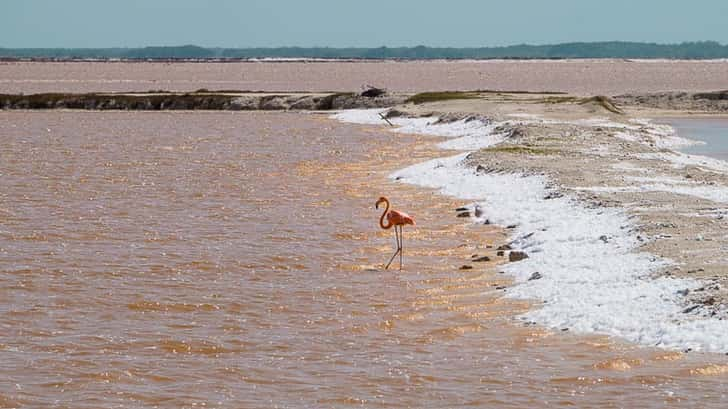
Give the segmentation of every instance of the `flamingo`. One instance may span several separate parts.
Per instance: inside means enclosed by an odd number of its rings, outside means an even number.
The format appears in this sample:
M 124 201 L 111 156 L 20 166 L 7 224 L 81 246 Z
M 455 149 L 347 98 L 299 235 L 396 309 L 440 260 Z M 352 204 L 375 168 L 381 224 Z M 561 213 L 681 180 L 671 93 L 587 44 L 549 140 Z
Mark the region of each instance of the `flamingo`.
M 390 210 L 390 201 L 385 197 L 380 197 L 374 207 L 378 209 L 380 204 L 385 203 L 386 207 L 379 221 L 380 228 L 387 230 L 394 226 L 397 249 L 387 264 L 385 268 L 387 270 L 398 253 L 400 256 L 400 270 L 402 269 L 403 251 L 403 234 L 402 230 L 403 226 L 408 224 L 414 226 L 415 222 L 413 218 L 405 213 L 395 210 Z M 387 219 L 387 225 L 384 224 L 385 215 Z

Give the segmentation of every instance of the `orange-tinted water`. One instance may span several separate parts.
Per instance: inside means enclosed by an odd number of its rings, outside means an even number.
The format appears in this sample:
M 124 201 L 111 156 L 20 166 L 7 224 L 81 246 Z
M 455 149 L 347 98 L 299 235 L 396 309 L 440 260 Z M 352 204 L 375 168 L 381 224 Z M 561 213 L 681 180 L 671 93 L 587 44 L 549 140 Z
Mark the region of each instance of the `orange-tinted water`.
M 638 347 L 607 338 L 549 331 L 522 323 L 515 316 L 530 306 L 525 302 L 503 299 L 500 286 L 512 285 L 493 263 L 469 263 L 472 254 L 496 256 L 488 245 L 503 243 L 504 232 L 455 218 L 452 208 L 460 204 L 431 192 L 396 184 L 385 179 L 391 170 L 444 153 L 434 150 L 432 138 L 387 133 L 383 128 L 346 126 L 321 116 L 278 113 L 149 113 L 48 111 L 0 113 L 0 407 L 261 407 L 704 407 L 725 408 L 728 362 L 724 356 L 669 352 Z M 405 229 L 405 270 L 381 270 L 393 249 L 392 233 L 379 230 L 374 202 L 382 194 L 389 195 L 395 206 L 416 216 L 418 227 Z
M 297 91 L 356 91 L 368 83 L 395 91 L 418 92 L 449 90 L 508 90 L 557 91 L 593 95 L 614 95 L 631 92 L 688 91 L 725 89 L 728 78 L 728 61 L 655 61 L 591 60 L 538 61 L 491 61 L 467 62 L 423 61 L 405 62 L 249 63 L 134 63 L 72 62 L 68 63 L 0 62 L 0 93 L 147 91 L 151 90 L 192 91 L 199 89 L 220 90 L 260 90 L 272 92 Z

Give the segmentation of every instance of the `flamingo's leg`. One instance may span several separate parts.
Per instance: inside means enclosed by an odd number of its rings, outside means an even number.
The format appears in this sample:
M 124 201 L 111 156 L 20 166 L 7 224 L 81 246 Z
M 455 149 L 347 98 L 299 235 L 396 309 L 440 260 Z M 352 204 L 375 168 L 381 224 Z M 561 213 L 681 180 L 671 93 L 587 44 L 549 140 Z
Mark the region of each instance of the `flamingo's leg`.
M 395 233 L 396 245 L 397 247 L 395 252 L 385 267 L 385 269 L 388 269 L 391 264 L 396 256 L 397 256 L 397 254 L 401 252 L 401 247 L 399 235 L 397 233 L 397 225 L 393 228 L 395 229 Z
M 390 259 L 386 266 L 385 265 L 385 269 L 388 269 L 391 264 L 392 263 L 394 259 L 401 250 L 399 249 L 397 249 Z
M 399 228 L 400 234 L 400 244 L 399 248 L 400 258 L 400 270 L 402 270 L 403 258 L 403 226 L 400 226 L 400 230 Z

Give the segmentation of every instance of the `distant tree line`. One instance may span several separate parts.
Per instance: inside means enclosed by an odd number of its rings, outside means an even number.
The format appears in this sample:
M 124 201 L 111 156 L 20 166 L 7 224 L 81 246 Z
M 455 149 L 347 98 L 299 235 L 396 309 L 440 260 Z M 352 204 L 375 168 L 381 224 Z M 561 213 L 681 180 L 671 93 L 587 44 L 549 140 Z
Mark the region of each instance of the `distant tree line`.
M 22 49 L 0 48 L 0 58 L 98 59 L 241 59 L 264 58 L 314 58 L 337 59 L 548 59 L 583 58 L 707 59 L 728 58 L 728 46 L 712 41 L 686 42 L 678 44 L 666 44 L 627 42 L 566 43 L 551 45 L 517 45 L 502 47 L 460 48 L 438 48 L 422 46 L 412 47 L 346 48 L 313 47 L 245 48 L 205 48 L 192 45 L 161 47 L 127 48 L 30 48 Z

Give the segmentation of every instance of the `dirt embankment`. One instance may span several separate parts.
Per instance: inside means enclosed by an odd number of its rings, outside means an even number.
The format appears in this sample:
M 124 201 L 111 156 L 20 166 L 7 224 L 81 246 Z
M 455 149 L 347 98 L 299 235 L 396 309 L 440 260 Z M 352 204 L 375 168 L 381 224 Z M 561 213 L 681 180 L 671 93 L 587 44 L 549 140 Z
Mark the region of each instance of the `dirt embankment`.
M 0 109 L 72 109 L 95 110 L 227 110 L 231 111 L 250 110 L 326 110 L 388 107 L 404 102 L 407 96 L 384 93 L 379 94 L 331 93 L 302 93 L 278 94 L 234 91 L 219 91 L 213 92 L 201 90 L 191 93 L 148 92 L 142 93 L 89 93 L 79 94 L 51 93 L 27 95 L 17 94 L 0 94 Z
M 617 104 L 626 106 L 670 110 L 693 111 L 712 113 L 728 113 L 728 90 L 723 91 L 707 92 L 668 92 L 644 94 L 626 94 L 614 97 L 613 99 Z

